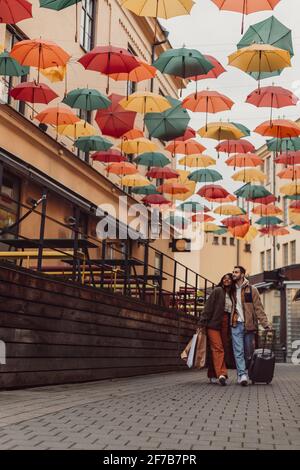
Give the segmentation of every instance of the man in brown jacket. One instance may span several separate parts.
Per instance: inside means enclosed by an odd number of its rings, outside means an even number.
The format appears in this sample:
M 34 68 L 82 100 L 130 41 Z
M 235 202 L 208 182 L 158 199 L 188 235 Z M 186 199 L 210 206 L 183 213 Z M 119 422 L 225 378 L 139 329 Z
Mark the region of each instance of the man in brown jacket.
M 259 323 L 267 330 L 270 326 L 262 304 L 258 290 L 249 284 L 249 280 L 245 279 L 246 270 L 241 266 L 236 266 L 233 271 L 233 278 L 236 284 L 236 312 L 232 319 L 232 340 L 234 353 L 237 369 L 238 379 L 238 383 L 244 386 L 248 386 L 248 378 L 246 372 L 254 350 L 255 336 Z

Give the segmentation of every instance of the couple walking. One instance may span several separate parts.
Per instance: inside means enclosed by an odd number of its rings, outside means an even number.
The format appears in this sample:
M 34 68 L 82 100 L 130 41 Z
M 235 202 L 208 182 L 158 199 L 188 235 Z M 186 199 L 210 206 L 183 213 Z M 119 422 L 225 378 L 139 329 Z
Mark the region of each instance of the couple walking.
M 249 281 L 245 278 L 246 272 L 242 266 L 236 266 L 232 272 L 223 276 L 220 283 L 213 291 L 206 303 L 200 319 L 200 325 L 206 327 L 211 356 L 208 371 L 208 377 L 212 383 L 219 383 L 225 387 L 228 375 L 226 361 L 229 352 L 230 334 L 238 379 L 238 383 L 244 386 L 248 385 L 247 369 L 253 354 L 255 346 L 255 332 L 257 331 L 259 322 L 266 330 L 271 328 L 266 315 L 257 289 L 249 284 Z

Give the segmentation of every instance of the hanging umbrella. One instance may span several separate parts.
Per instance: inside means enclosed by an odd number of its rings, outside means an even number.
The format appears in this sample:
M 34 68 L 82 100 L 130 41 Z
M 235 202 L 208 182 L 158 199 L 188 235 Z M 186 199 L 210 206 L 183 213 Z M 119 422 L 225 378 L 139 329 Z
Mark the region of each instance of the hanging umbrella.
M 129 72 L 125 73 L 118 73 L 110 74 L 111 78 L 116 81 L 124 81 L 138 83 L 147 80 L 153 79 L 157 73 L 157 69 L 153 66 L 137 58 L 139 64 L 136 68 Z
M 129 0 L 121 0 L 121 6 L 126 8 L 130 10 L 137 15 L 140 16 L 169 19 L 168 18 L 189 14 L 194 4 L 192 0 Z
M 226 216 L 236 216 L 243 215 L 246 213 L 245 212 L 242 208 L 232 205 L 228 204 L 224 204 L 217 207 L 214 211 L 215 214 Z
M 192 155 L 184 156 L 184 157 L 180 159 L 178 163 L 185 166 L 185 167 L 196 168 L 206 168 L 208 167 L 216 164 L 216 160 L 213 158 L 209 156 L 202 154 L 198 155 Z
M 247 73 L 252 72 L 257 72 L 259 82 L 261 81 L 261 72 L 273 72 L 279 69 L 283 69 L 287 67 L 291 67 L 291 60 L 290 53 L 283 49 L 277 48 L 273 46 L 264 44 L 252 44 L 252 45 L 238 50 L 229 56 L 229 65 L 237 68 Z
M 163 223 L 173 226 L 177 229 L 180 229 L 185 230 L 189 226 L 190 222 L 185 218 L 181 216 L 177 216 L 173 214 L 168 217 L 169 218 L 163 219 Z
M 261 186 L 248 184 L 246 185 L 235 192 L 236 196 L 242 198 L 248 199 L 255 200 L 259 198 L 264 198 L 271 195 L 271 193 L 263 186 Z
M 229 228 L 232 228 L 237 227 L 242 225 L 247 224 L 249 225 L 249 221 L 248 216 L 244 215 L 240 215 L 242 216 L 234 216 L 228 217 L 220 221 L 225 226 Z
M 117 163 L 112 163 L 108 165 L 106 169 L 107 173 L 110 173 L 121 176 L 137 174 L 138 172 L 136 166 L 128 162 L 115 162 Z
M 251 226 L 250 226 L 248 231 L 247 231 L 246 235 L 242 236 L 237 236 L 237 234 L 235 238 L 236 238 L 243 241 L 248 244 L 252 242 L 257 236 L 258 235 L 258 231 L 255 227 Z M 243 235 L 242 233 L 241 235 Z
M 84 137 L 93 136 L 97 134 L 97 130 L 91 125 L 83 120 L 81 120 L 73 124 L 69 124 L 59 125 L 57 129 L 58 134 L 67 136 L 75 140 L 80 137 Z
M 260 225 L 265 226 L 277 225 L 283 223 L 283 221 L 277 217 L 275 216 L 264 216 L 262 217 L 256 221 L 256 224 Z
M 277 202 L 277 198 L 273 195 L 272 194 L 268 194 L 268 195 L 260 197 L 252 198 L 253 197 L 246 198 L 246 201 L 253 202 L 257 204 L 268 205 Z
M 9 91 L 9 95 L 13 97 L 16 100 L 33 103 L 40 103 L 47 104 L 59 96 L 50 88 L 46 85 L 41 83 L 31 82 L 22 82 L 17 85 Z
M 144 204 L 149 205 L 159 205 L 157 206 L 166 205 L 171 205 L 171 201 L 168 200 L 161 195 L 159 194 L 151 194 L 153 195 L 148 195 L 143 198 L 142 201 Z
M 265 227 L 259 230 L 259 232 L 265 235 L 268 235 L 273 237 L 284 236 L 288 235 L 290 233 L 289 230 L 283 227 L 279 227 L 275 225 L 276 226 L 271 226 Z
M 25 0 L 0 0 L 0 23 L 12 24 L 16 24 L 20 21 L 30 18 L 32 18 L 32 4 Z
M 264 122 L 253 131 L 263 136 L 269 136 L 279 138 L 297 137 L 300 136 L 300 126 L 296 122 L 289 120 L 282 119 L 278 119 L 273 121 L 271 125 L 269 121 Z
M 283 152 L 296 151 L 300 150 L 300 140 L 299 136 L 294 138 L 286 138 L 280 139 L 274 138 L 268 141 L 267 140 L 267 144 L 268 150 L 275 152 Z
M 242 28 L 241 32 L 244 33 L 244 27 L 245 15 L 267 10 L 273 10 L 280 0 L 211 0 L 220 10 L 224 10 L 233 12 L 237 12 L 242 14 Z
M 78 4 L 80 0 L 40 0 L 40 7 L 57 11 L 60 11 L 73 5 L 76 4 L 76 14 L 75 19 L 76 29 L 75 38 L 75 42 L 77 42 L 78 30 Z
M 163 154 L 159 152 L 147 152 L 142 154 L 135 158 L 134 163 L 138 165 L 149 167 L 164 167 L 169 164 L 170 164 L 170 160 Z
M 133 129 L 136 117 L 136 113 L 132 111 L 127 111 L 120 105 L 120 101 L 125 97 L 116 94 L 112 94 L 108 97 L 112 104 L 106 109 L 98 110 L 96 114 L 95 119 L 101 131 L 104 135 L 109 136 L 116 138 L 119 138 L 129 131 Z
M 231 124 L 232 124 L 236 127 L 242 132 L 244 137 L 252 135 L 251 134 L 251 132 L 249 128 L 242 124 L 241 123 L 231 122 Z
M 284 212 L 278 207 L 273 204 L 266 205 L 262 204 L 257 206 L 252 210 L 252 214 L 256 215 L 260 215 L 261 217 L 266 216 L 280 215 Z
M 253 168 L 247 169 L 246 168 L 236 173 L 231 178 L 235 181 L 240 181 L 245 183 L 249 183 L 258 182 L 262 184 L 264 183 L 266 179 L 266 175 L 261 171 Z
M 153 66 L 163 73 L 183 78 L 186 78 L 197 75 L 206 74 L 215 67 L 198 51 L 194 49 L 188 49 L 184 47 L 179 49 L 169 49 L 160 54 L 157 60 L 153 62 Z
M 154 137 L 166 141 L 182 136 L 187 128 L 187 126 L 191 118 L 185 108 L 183 110 L 181 101 L 175 99 L 168 96 L 166 97 L 172 107 L 163 112 L 146 114 L 145 117 L 145 124 L 149 132 L 150 138 Z
M 196 193 L 205 199 L 209 198 L 214 200 L 215 199 L 228 197 L 229 193 L 226 189 L 220 186 L 216 185 L 208 185 L 203 187 Z
M 300 201 L 298 200 L 299 201 L 294 201 L 294 202 L 290 204 L 289 208 L 292 209 L 300 209 Z
M 199 129 L 198 134 L 204 138 L 208 138 L 220 141 L 223 140 L 232 140 L 239 139 L 244 136 L 243 132 L 231 123 L 221 122 L 222 121 L 218 122 L 210 123 L 208 125 L 203 127 L 204 128 Z
M 64 66 L 57 66 L 49 67 L 44 69 L 40 69 L 40 73 L 53 83 L 59 82 L 63 81 L 66 77 L 66 71 L 67 67 L 66 65 Z
M 62 102 L 73 108 L 89 111 L 100 109 L 106 109 L 110 107 L 112 103 L 111 100 L 97 90 L 93 89 L 86 88 L 80 89 L 79 88 L 69 92 L 64 98 Z
M 22 65 L 36 67 L 38 70 L 38 77 L 37 81 L 39 82 L 39 77 L 40 69 L 44 69 L 50 67 L 54 64 L 57 66 L 65 66 L 69 60 L 71 56 L 59 46 L 53 42 L 40 39 L 21 40 L 15 44 L 10 52 L 10 56 L 16 60 Z
M 170 152 L 174 155 L 178 154 L 187 155 L 193 155 L 198 153 L 200 154 L 207 149 L 201 144 L 195 140 L 191 139 L 190 140 L 184 141 L 183 142 L 179 141 L 174 141 L 168 144 L 165 149 L 166 150 Z
M 134 128 L 126 132 L 121 136 L 123 140 L 133 140 L 142 137 L 144 137 L 144 132 L 139 129 L 136 129 Z
M 277 155 L 279 156 L 274 160 L 276 164 L 283 164 L 287 166 L 289 165 L 294 166 L 297 164 L 300 164 L 300 152 L 299 150 L 297 151 L 289 151 L 287 152 L 289 153 Z
M 234 227 L 229 227 L 229 233 L 235 238 L 241 239 L 247 236 L 251 227 L 252 226 L 248 223 L 244 223 L 246 224 L 236 226 Z
M 234 202 L 237 200 L 236 196 L 235 196 L 231 194 L 226 195 L 228 196 L 222 197 L 213 197 L 215 198 L 206 197 L 206 199 L 210 202 L 218 203 L 222 204 L 225 203 L 225 204 Z
M 164 97 L 160 95 L 149 92 L 136 92 L 131 95 L 127 99 L 125 98 L 120 101 L 120 104 L 124 109 L 136 112 L 144 115 L 147 113 L 161 113 L 172 107 L 171 106 L 170 102 Z
M 216 233 L 220 231 L 220 229 L 224 229 L 216 224 L 212 223 L 207 222 L 209 223 L 204 223 L 204 227 L 203 229 L 204 233 Z M 226 229 L 225 227 L 226 231 L 225 234 L 227 231 L 227 227 Z
M 267 86 L 253 91 L 252 93 L 247 96 L 246 102 L 253 105 L 257 107 L 264 107 L 271 108 L 270 123 L 272 125 L 272 113 L 274 108 L 278 108 L 277 109 L 290 106 L 296 106 L 299 100 L 297 96 L 290 91 L 284 88 L 276 86 Z
M 187 127 L 183 135 L 179 137 L 176 137 L 175 141 L 184 141 L 192 139 L 196 137 L 196 131 L 190 127 Z
M 159 167 L 152 167 L 146 174 L 147 178 L 164 179 L 173 179 L 178 177 L 179 173 L 176 171 L 168 167 L 161 168 Z
M 56 126 L 68 124 L 73 124 L 80 121 L 80 118 L 73 113 L 71 109 L 65 107 L 58 106 L 54 107 L 47 108 L 34 117 L 41 123 L 48 124 Z
M 196 214 L 191 217 L 191 221 L 193 222 L 200 223 L 207 223 L 215 221 L 215 218 L 207 214 L 199 213 L 200 214 Z
M 204 206 L 200 203 L 195 201 L 186 201 L 178 206 L 176 209 L 187 213 L 207 212 L 210 210 Z
M 226 70 L 220 62 L 214 57 L 213 56 L 204 54 L 204 58 L 213 65 L 213 67 L 208 73 L 194 76 L 188 77 L 189 80 L 198 81 L 206 79 L 215 79 L 219 77 L 222 74 L 226 72 Z
M 133 188 L 138 187 L 142 187 L 150 185 L 150 181 L 148 179 L 137 173 L 138 174 L 132 175 L 128 175 L 124 176 L 121 180 L 121 184 L 124 186 Z
M 17 61 L 11 57 L 10 56 L 8 52 L 5 51 L 0 54 L 0 75 L 5 76 L 13 77 L 14 76 L 18 77 L 29 74 L 29 67 L 25 66 L 21 66 L 18 61 Z
M 185 201 L 193 196 L 196 188 L 196 184 L 195 182 L 188 179 L 189 173 L 189 171 L 183 170 L 178 170 L 176 171 L 180 174 L 179 175 L 176 179 L 172 179 L 168 180 L 167 184 L 178 183 L 184 185 L 185 187 L 188 191 L 183 193 L 179 194 L 176 195 L 176 199 L 179 200 Z
M 233 168 L 240 167 L 253 167 L 262 166 L 264 162 L 264 161 L 260 156 L 259 158 L 256 154 L 248 153 L 243 153 L 241 154 L 237 154 L 232 156 L 225 161 L 226 165 L 231 166 L 235 167 Z
M 212 183 L 218 181 L 223 180 L 223 176 L 218 172 L 216 170 L 206 169 L 201 169 L 193 172 L 189 175 L 189 179 L 198 183 Z
M 173 182 L 167 182 L 157 188 L 157 190 L 161 193 L 169 194 L 173 196 L 188 193 L 189 191 L 189 189 L 184 184 Z
M 126 140 L 121 142 L 118 146 L 121 150 L 123 152 L 129 155 L 134 154 L 140 154 L 148 152 L 155 152 L 157 149 L 157 145 L 149 140 L 145 138 L 136 138 L 138 139 L 130 140 Z
M 216 147 L 217 152 L 223 152 L 229 154 L 247 153 L 249 152 L 253 153 L 255 152 L 255 148 L 253 144 L 246 140 L 242 139 L 238 140 L 227 140 L 223 142 L 220 142 Z
M 293 166 L 285 169 L 280 172 L 279 172 L 277 176 L 282 179 L 287 179 L 296 180 L 300 179 L 300 166 Z
M 194 112 L 204 112 L 206 115 L 206 127 L 207 125 L 208 117 L 208 113 L 213 113 L 213 114 L 225 111 L 231 110 L 234 103 L 230 98 L 215 91 L 205 90 L 195 94 L 191 94 L 184 99 L 182 105 L 185 108 L 190 110 Z
M 103 163 L 110 163 L 127 161 L 127 157 L 123 156 L 119 151 L 114 149 L 111 149 L 107 151 L 100 151 L 95 153 L 91 155 L 91 157 L 93 161 L 97 161 Z
M 300 194 L 300 183 L 296 182 L 297 183 L 292 183 L 284 186 L 280 188 L 280 193 L 286 196 L 299 196 Z
M 160 194 L 157 190 L 155 186 L 151 184 L 147 184 L 149 185 L 137 187 L 132 189 L 132 191 L 134 194 L 143 195 L 151 195 Z
M 256 24 L 251 25 L 237 46 L 238 49 L 246 47 L 256 43 L 262 43 L 271 45 L 288 51 L 292 58 L 294 55 L 292 39 L 292 31 L 284 25 L 273 16 L 269 18 Z M 271 72 L 265 72 L 261 73 L 260 79 L 268 78 L 281 73 L 282 69 Z M 258 79 L 258 73 L 249 73 L 253 78 Z
M 92 136 L 90 137 L 81 137 L 77 139 L 74 145 L 82 151 L 84 152 L 99 151 L 105 151 L 110 149 L 113 145 L 113 143 L 107 139 L 101 136 Z

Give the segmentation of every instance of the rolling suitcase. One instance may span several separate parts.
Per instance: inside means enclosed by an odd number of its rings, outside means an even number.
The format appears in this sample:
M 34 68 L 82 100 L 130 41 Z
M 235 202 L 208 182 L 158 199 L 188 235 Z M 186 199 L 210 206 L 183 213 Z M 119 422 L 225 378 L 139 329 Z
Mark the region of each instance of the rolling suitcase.
M 274 352 L 275 334 L 275 330 L 266 331 L 264 335 L 264 339 L 263 348 L 255 350 L 252 357 L 248 372 L 249 377 L 253 384 L 258 383 L 263 383 L 270 384 L 273 379 L 275 367 L 275 356 Z M 271 332 L 271 341 L 269 341 L 268 336 Z M 269 342 L 270 343 L 269 348 L 266 347 Z

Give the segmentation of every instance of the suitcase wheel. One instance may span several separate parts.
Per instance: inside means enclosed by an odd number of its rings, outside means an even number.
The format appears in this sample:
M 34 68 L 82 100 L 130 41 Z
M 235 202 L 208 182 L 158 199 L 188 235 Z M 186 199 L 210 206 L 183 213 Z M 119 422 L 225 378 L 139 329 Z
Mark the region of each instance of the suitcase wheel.
M 255 385 L 255 381 L 252 380 L 252 385 Z

